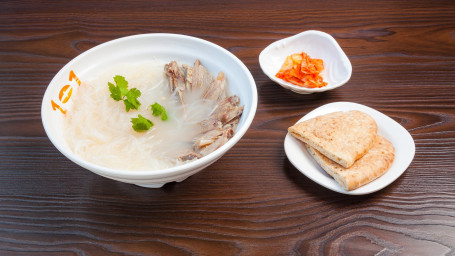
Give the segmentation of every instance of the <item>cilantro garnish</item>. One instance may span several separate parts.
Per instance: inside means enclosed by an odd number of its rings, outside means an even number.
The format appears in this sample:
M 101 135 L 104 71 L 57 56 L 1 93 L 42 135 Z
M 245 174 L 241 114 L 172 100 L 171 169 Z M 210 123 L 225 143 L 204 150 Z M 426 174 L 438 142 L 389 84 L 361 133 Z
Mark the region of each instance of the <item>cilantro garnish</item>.
M 138 89 L 134 88 L 128 90 L 128 83 L 123 76 L 118 75 L 114 77 L 115 85 L 109 82 L 108 81 L 109 90 L 111 93 L 110 97 L 111 96 L 114 100 L 118 101 L 123 100 L 124 103 L 127 111 L 131 109 L 135 109 L 137 110 L 141 104 L 137 99 L 141 94 L 141 93 Z
M 138 117 L 139 118 L 131 118 L 131 121 L 133 129 L 138 132 L 142 131 L 146 131 L 150 129 L 154 124 L 149 120 L 145 118 L 139 114 Z
M 150 109 L 151 108 L 153 112 L 152 114 L 157 117 L 157 116 L 161 115 L 161 120 L 165 121 L 165 120 L 169 119 L 168 118 L 166 111 L 164 107 L 158 103 L 154 103 L 153 105 L 150 105 Z

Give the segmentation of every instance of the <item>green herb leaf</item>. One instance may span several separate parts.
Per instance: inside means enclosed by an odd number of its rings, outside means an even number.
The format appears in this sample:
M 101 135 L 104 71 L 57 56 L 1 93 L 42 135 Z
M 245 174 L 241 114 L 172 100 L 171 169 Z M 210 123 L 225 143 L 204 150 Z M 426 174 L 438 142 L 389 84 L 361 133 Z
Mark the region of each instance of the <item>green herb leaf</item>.
M 118 75 L 114 77 L 115 85 L 109 82 L 108 83 L 110 93 L 111 91 L 111 96 L 114 100 L 118 101 L 123 100 L 125 105 L 126 110 L 127 112 L 131 109 L 135 109 L 137 110 L 141 104 L 137 99 L 141 94 L 141 93 L 138 89 L 134 88 L 128 90 L 128 83 L 123 76 Z
M 128 91 L 128 83 L 124 77 L 119 75 L 116 75 L 114 78 L 114 80 L 117 86 L 120 90 L 122 94 L 122 95 L 126 95 L 126 94 Z
M 150 106 L 153 112 L 153 116 L 157 116 L 161 115 L 161 119 L 164 121 L 168 119 L 168 117 L 165 108 L 157 102 Z
M 122 100 L 122 96 L 121 93 L 120 88 L 109 82 L 108 81 L 109 90 L 111 93 L 111 95 L 110 95 L 113 99 L 117 101 Z
M 165 109 L 161 116 L 162 121 L 166 121 L 168 118 L 167 113 L 165 111 Z
M 137 110 L 141 104 L 137 99 L 140 95 L 141 97 L 141 92 L 137 89 L 135 88 L 131 88 L 126 94 L 125 105 L 129 106 L 126 103 L 126 101 L 129 102 L 130 108 L 135 109 Z M 127 108 L 127 112 L 129 110 L 128 106 Z
M 124 101 L 125 109 L 127 112 L 131 109 L 135 109 L 135 106 L 130 103 L 129 101 L 125 100 Z
M 138 118 L 131 118 L 132 128 L 136 131 L 138 132 L 145 131 L 149 130 L 154 124 L 149 120 L 140 115 L 138 115 Z

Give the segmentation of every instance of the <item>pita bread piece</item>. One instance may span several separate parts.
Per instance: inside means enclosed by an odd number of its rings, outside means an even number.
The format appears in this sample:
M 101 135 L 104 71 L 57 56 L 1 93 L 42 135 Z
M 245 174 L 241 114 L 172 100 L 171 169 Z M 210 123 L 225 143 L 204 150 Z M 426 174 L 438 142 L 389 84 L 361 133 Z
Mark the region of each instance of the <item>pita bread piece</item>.
M 289 133 L 293 136 L 302 141 L 342 166 L 348 168 L 353 165 L 355 161 L 364 155 L 373 145 L 375 141 L 377 132 L 377 125 L 374 119 L 369 115 L 360 111 L 354 110 L 345 112 L 335 112 L 319 116 L 296 124 L 288 128 Z
M 391 142 L 379 135 L 377 135 L 376 143 L 373 146 L 365 155 L 354 163 L 350 168 L 346 168 L 329 159 L 313 148 L 306 144 L 307 149 L 320 166 L 342 186 L 347 191 L 353 190 L 362 186 L 370 182 L 383 175 L 390 167 L 395 157 L 394 148 Z

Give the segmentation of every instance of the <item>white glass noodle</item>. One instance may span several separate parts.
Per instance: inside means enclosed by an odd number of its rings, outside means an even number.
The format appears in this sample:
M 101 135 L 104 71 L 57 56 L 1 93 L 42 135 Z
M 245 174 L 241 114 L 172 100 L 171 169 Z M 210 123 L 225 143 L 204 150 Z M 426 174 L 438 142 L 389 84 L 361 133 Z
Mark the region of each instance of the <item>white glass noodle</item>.
M 140 170 L 155 170 L 173 167 L 182 163 L 176 158 L 192 150 L 194 139 L 200 131 L 198 123 L 207 118 L 217 102 L 200 99 L 202 94 L 196 91 L 191 95 L 187 94 L 184 108 L 175 92 L 171 95 L 164 69 L 165 62 L 158 59 L 151 61 L 143 61 L 136 63 L 126 63 L 109 67 L 101 74 L 87 80 L 76 92 L 73 96 L 73 104 L 64 121 L 65 137 L 71 150 L 84 159 L 95 164 L 115 169 Z M 135 88 L 141 91 L 141 95 L 138 99 L 141 103 L 139 109 L 126 111 L 124 103 L 111 98 L 107 82 L 115 84 L 113 77 L 117 75 L 122 75 L 128 82 L 128 89 Z M 139 114 L 152 121 L 154 125 L 149 131 L 137 132 L 132 127 L 131 118 L 137 118 Z M 164 121 L 159 117 L 154 117 L 149 107 L 156 102 L 165 107 L 168 115 L 168 120 Z

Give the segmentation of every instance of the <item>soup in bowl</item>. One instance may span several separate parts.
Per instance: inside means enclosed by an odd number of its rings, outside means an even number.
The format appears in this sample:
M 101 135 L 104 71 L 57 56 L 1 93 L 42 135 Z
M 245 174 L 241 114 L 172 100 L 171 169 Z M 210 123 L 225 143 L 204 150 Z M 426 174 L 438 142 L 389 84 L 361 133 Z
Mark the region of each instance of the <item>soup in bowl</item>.
M 181 181 L 215 162 L 237 143 L 248 129 L 255 115 L 257 104 L 256 86 L 251 74 L 242 62 L 227 50 L 210 42 L 189 36 L 173 34 L 143 34 L 118 39 L 102 44 L 83 53 L 64 66 L 55 76 L 46 90 L 42 104 L 42 120 L 47 135 L 58 150 L 73 162 L 93 172 L 108 178 L 147 187 L 160 187 L 168 182 Z

